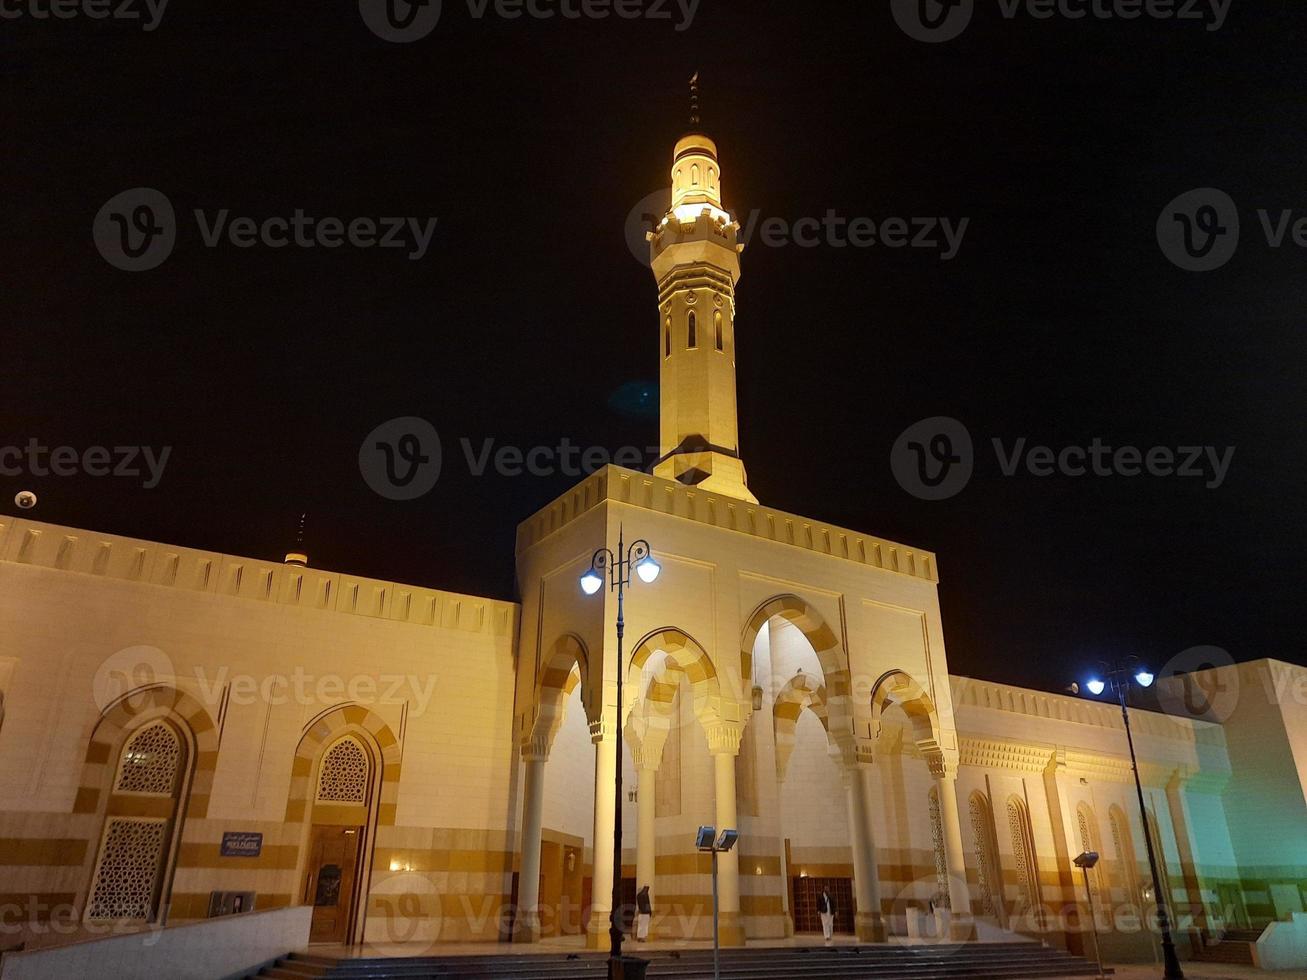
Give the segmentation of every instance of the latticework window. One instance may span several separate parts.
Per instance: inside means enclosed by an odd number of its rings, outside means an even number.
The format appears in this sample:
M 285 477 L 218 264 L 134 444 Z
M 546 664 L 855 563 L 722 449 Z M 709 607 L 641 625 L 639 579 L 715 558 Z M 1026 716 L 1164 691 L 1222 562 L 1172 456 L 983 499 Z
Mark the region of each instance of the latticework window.
M 929 812 L 934 854 L 935 870 L 937 881 L 937 903 L 945 907 L 950 907 L 948 874 L 945 853 L 939 797 L 937 789 L 929 793 Z
M 182 753 L 180 740 L 171 727 L 163 722 L 157 722 L 139 730 L 129 741 L 124 750 L 114 792 L 153 794 L 171 796 L 175 791 L 181 766 Z
M 322 760 L 317 797 L 318 802 L 329 803 L 366 804 L 370 770 L 370 765 L 366 751 L 357 740 L 346 737 L 333 745 Z
M 167 837 L 167 821 L 160 819 L 128 818 L 113 817 L 108 820 L 99 862 L 89 896 L 87 917 L 96 920 L 148 920 L 152 918 L 156 889 Z
M 1090 827 L 1091 816 L 1085 807 L 1081 805 L 1077 813 L 1082 852 L 1090 852 L 1095 850 L 1094 837 Z M 1097 898 L 1101 884 L 1099 874 L 1099 868 L 1096 866 L 1087 873 L 1091 893 Z
M 996 915 L 996 909 L 991 889 L 988 832 L 986 825 L 986 808 L 976 796 L 972 796 L 969 802 L 970 818 L 973 837 L 973 846 L 976 858 L 978 883 L 983 913 L 990 915 Z
M 1117 813 L 1114 809 L 1109 815 L 1109 821 L 1112 835 L 1115 854 L 1121 877 L 1120 885 L 1129 892 L 1134 891 L 1134 879 L 1135 873 L 1134 856 Z
M 1024 907 L 1029 908 L 1033 903 L 1033 895 L 1028 836 L 1025 824 L 1024 814 L 1016 802 L 1010 800 L 1007 806 L 1011 843 L 1015 859 L 1020 896 Z

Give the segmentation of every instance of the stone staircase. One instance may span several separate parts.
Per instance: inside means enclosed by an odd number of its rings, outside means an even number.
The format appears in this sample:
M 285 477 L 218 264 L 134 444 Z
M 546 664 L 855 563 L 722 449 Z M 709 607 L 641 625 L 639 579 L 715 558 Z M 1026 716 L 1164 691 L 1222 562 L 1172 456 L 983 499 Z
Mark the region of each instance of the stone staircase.
M 1253 948 L 1263 931 L 1260 927 L 1255 929 L 1228 929 L 1219 940 L 1209 941 L 1208 945 L 1201 946 L 1196 953 L 1196 959 L 1203 962 L 1215 962 L 1229 964 L 1254 965 Z
M 1041 978 L 1097 975 L 1095 965 L 1064 952 L 1032 942 L 1000 942 L 953 945 L 886 945 L 851 947 L 785 947 L 722 950 L 721 976 L 733 980 L 768 980 L 773 977 L 800 980 L 930 980 L 937 978 Z M 310 953 L 293 953 L 257 975 L 282 980 L 527 980 L 591 980 L 606 976 L 606 955 L 594 953 L 344 959 Z M 650 961 L 648 976 L 660 980 L 707 980 L 713 976 L 711 949 L 678 951 L 657 950 L 638 954 Z

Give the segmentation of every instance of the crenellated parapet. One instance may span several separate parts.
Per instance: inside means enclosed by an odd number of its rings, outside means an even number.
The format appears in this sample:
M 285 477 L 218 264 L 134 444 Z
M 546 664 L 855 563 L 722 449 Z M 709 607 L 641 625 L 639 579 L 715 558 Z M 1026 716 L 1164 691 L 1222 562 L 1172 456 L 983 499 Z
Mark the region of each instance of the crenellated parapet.
M 205 551 L 21 519 L 0 517 L 0 562 L 210 594 L 303 609 L 506 637 L 515 635 L 519 607 L 513 603 L 440 591 L 301 566 Z
M 675 481 L 611 465 L 601 469 L 518 526 L 517 549 L 519 555 L 557 533 L 605 502 L 616 502 L 774 542 L 912 578 L 938 583 L 937 560 L 932 552 L 721 495 L 682 485 Z

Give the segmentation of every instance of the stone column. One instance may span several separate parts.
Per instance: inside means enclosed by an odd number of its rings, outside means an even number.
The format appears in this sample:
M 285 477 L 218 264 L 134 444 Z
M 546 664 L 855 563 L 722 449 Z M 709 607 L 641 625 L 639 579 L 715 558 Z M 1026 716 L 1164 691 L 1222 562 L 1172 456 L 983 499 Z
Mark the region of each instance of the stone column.
M 601 732 L 592 736 L 596 750 L 593 844 L 593 865 L 590 918 L 587 930 L 587 947 L 593 949 L 608 949 L 610 942 L 609 934 L 614 870 L 613 865 L 613 848 L 615 828 L 614 794 L 615 790 L 616 763 L 615 740 L 609 727 L 606 723 Z
M 881 911 L 877 862 L 871 822 L 871 812 L 864 768 L 855 764 L 845 769 L 845 783 L 848 805 L 851 843 L 854 869 L 854 883 L 857 907 L 856 926 L 857 939 L 863 942 L 885 942 L 886 933 Z
M 707 731 L 709 747 L 714 759 L 715 773 L 715 824 L 718 837 L 724 829 L 739 829 L 737 810 L 735 766 L 742 736 L 742 726 L 718 723 Z M 745 938 L 740 909 L 739 854 L 744 841 L 742 837 L 733 849 L 718 856 L 719 932 L 721 946 L 744 946 Z
M 1171 913 L 1171 924 L 1178 934 L 1185 932 L 1183 919 L 1186 913 L 1192 918 L 1187 928 L 1208 932 L 1206 912 L 1189 828 L 1192 822 L 1185 790 L 1188 773 L 1181 770 L 1176 772 L 1166 784 L 1165 791 L 1178 852 L 1187 899 L 1187 908 L 1167 908 Z
M 637 817 L 638 829 L 636 873 L 637 890 L 647 885 L 650 889 L 651 898 L 655 893 L 656 815 L 656 768 L 645 765 L 638 768 L 638 813 Z
M 637 774 L 637 825 L 636 880 L 637 890 L 647 885 L 650 889 L 651 901 L 656 895 L 656 776 L 668 735 L 668 729 L 651 725 L 646 719 L 639 724 L 634 717 L 626 728 L 627 740 Z
M 950 937 L 956 939 L 971 939 L 972 927 L 969 888 L 966 881 L 966 867 L 956 785 L 956 764 L 932 763 L 932 771 L 937 780 L 945 858 L 949 879 L 950 915 Z
M 525 770 L 518 895 L 518 916 L 514 942 L 536 942 L 540 936 L 539 903 L 542 815 L 544 788 L 544 768 L 548 753 L 525 745 L 522 749 L 522 759 Z

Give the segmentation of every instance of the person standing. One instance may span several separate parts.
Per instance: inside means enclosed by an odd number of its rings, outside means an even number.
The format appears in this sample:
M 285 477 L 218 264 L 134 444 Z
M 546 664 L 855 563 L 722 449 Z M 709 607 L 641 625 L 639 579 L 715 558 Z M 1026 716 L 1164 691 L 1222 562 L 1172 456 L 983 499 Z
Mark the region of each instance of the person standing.
M 637 894 L 637 942 L 646 942 L 648 937 L 652 914 L 652 906 L 649 885 L 644 885 Z
M 827 945 L 831 945 L 833 938 L 833 928 L 836 911 L 836 906 L 827 889 L 823 888 L 817 904 L 822 926 L 825 941 Z

